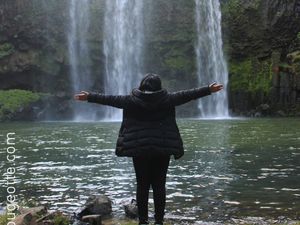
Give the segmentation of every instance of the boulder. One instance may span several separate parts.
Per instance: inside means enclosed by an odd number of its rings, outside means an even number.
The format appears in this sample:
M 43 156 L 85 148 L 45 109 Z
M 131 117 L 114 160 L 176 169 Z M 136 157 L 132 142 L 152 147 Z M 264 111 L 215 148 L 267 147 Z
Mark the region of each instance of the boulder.
M 256 112 L 254 115 L 254 117 L 258 118 L 263 116 L 262 115 L 260 112 Z
M 47 213 L 47 208 L 44 206 L 37 206 L 39 207 L 25 208 L 20 208 L 20 213 L 22 214 L 26 214 L 30 213 L 33 216 L 42 215 Z
M 281 110 L 280 110 L 276 112 L 276 116 L 282 117 L 286 117 L 287 116 L 285 112 Z
M 13 221 L 15 225 L 34 225 L 36 224 L 34 220 L 33 221 L 33 216 L 29 213 L 25 213 L 27 214 L 22 214 L 16 217 L 17 218 Z
M 124 208 L 126 217 L 134 219 L 138 217 L 138 211 L 137 204 L 135 199 L 132 199 L 131 203 L 126 205 L 124 205 Z
M 103 195 L 91 195 L 87 200 L 83 208 L 78 215 L 79 219 L 82 219 L 83 216 L 90 215 L 97 215 L 106 216 L 111 214 L 112 210 L 112 202 L 107 196 Z
M 271 109 L 270 105 L 266 104 L 262 104 L 260 105 L 256 108 L 256 112 L 255 112 L 254 116 L 257 117 L 267 116 L 271 114 Z
M 82 222 L 85 222 L 90 224 L 91 225 L 100 225 L 102 224 L 101 215 L 86 215 L 88 216 L 83 216 L 82 218 Z
M 16 217 L 14 221 L 15 225 L 45 225 L 45 224 L 49 225 L 53 225 L 58 223 L 62 225 L 69 224 L 70 220 L 68 217 L 57 211 L 50 213 L 48 213 L 47 208 L 43 206 L 38 206 L 40 207 L 26 208 L 20 208 L 20 215 Z

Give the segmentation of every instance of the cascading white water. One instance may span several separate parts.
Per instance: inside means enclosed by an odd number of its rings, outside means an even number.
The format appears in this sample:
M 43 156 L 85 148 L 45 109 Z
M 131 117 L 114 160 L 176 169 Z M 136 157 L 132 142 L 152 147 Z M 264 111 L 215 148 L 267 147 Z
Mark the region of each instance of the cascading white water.
M 197 59 L 197 72 L 199 81 L 199 85 L 206 85 L 215 81 L 224 85 L 224 90 L 206 98 L 201 99 L 198 106 L 201 112 L 201 117 L 208 118 L 225 118 L 229 116 L 228 109 L 227 84 L 228 82 L 228 72 L 227 65 L 224 58 L 221 26 L 221 13 L 219 0 L 195 0 L 196 7 L 195 8 L 196 12 L 195 13 L 197 36 L 197 41 L 195 46 Z
M 90 65 L 90 54 L 89 49 L 87 43 L 87 39 L 88 31 L 90 23 L 90 18 L 89 0 L 69 0 L 69 12 L 70 22 L 68 34 L 68 41 L 69 61 L 71 69 L 70 71 L 73 90 L 73 93 L 77 93 L 82 90 L 90 90 L 92 85 L 91 73 L 89 65 Z M 92 106 L 87 105 L 83 103 L 74 102 L 73 107 L 74 116 L 73 120 L 77 121 L 94 119 L 95 110 L 91 110 Z
M 106 94 L 120 95 L 129 94 L 132 88 L 137 86 L 142 76 L 141 71 L 143 67 L 143 43 L 144 37 L 143 16 L 142 12 L 143 6 L 143 0 L 106 0 L 105 20 L 104 29 L 104 52 L 106 59 L 105 90 Z M 106 120 L 120 120 L 122 115 L 120 110 L 108 107 L 106 113 Z

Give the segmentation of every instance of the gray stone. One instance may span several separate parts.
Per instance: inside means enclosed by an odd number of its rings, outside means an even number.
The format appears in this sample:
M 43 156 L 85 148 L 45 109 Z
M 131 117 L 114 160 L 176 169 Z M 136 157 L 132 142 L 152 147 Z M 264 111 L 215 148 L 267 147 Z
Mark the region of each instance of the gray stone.
M 280 110 L 276 112 L 276 115 L 282 117 L 286 117 L 287 116 L 286 113 L 281 110 Z
M 101 215 L 86 215 L 88 216 L 83 216 L 82 219 L 83 222 L 86 222 L 90 224 L 91 225 L 102 225 L 102 222 Z
M 26 208 L 20 208 L 20 212 L 21 214 L 17 216 L 14 222 L 17 225 L 37 225 L 42 221 L 37 221 L 37 218 L 44 217 L 47 213 L 47 208 L 43 206 L 38 206 L 40 207 Z
M 270 106 L 267 104 L 262 104 L 261 106 L 261 110 L 265 111 L 270 109 Z
M 245 217 L 247 218 L 237 219 L 232 218 L 231 220 L 233 223 L 234 224 L 243 224 L 247 225 L 245 224 L 261 225 L 268 225 L 272 224 L 272 221 L 266 220 L 264 218 L 260 217 Z
M 28 51 L 30 48 L 31 47 L 27 44 L 22 42 L 22 43 L 19 44 L 18 47 L 20 51 Z
M 126 217 L 134 219 L 138 217 L 138 211 L 137 204 L 135 199 L 132 199 L 131 203 L 126 205 L 124 205 L 124 208 Z
M 32 216 L 38 215 L 42 215 L 47 213 L 47 208 L 44 206 L 37 206 L 39 207 L 25 208 L 20 208 L 20 212 L 21 214 L 25 214 L 29 213 L 33 215 Z
M 103 195 L 91 195 L 87 200 L 83 208 L 79 214 L 78 215 L 79 218 L 82 218 L 83 216 L 90 215 L 97 215 L 106 216 L 111 214 L 112 210 L 112 202 L 107 196 Z
M 258 117 L 257 118 L 262 116 L 263 115 L 259 112 L 256 112 L 254 116 L 254 117 Z

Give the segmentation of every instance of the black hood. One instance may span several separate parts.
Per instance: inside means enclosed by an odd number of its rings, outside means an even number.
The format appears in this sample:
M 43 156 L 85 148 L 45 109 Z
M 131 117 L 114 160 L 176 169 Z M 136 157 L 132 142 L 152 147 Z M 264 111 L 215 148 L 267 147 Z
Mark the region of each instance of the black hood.
M 151 92 L 153 91 L 142 91 L 136 88 L 132 90 L 132 95 L 134 98 L 134 100 L 136 103 L 144 108 L 151 109 L 155 109 L 161 107 L 167 99 L 168 93 L 166 89 L 164 89 L 157 91 Z

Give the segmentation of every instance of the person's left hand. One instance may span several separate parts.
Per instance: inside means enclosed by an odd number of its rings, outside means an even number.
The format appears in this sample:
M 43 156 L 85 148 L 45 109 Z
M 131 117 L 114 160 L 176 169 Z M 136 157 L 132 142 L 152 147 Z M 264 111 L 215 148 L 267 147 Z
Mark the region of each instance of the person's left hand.
M 209 86 L 211 93 L 217 92 L 223 89 L 223 85 L 221 84 L 217 84 L 216 82 L 210 85 Z

